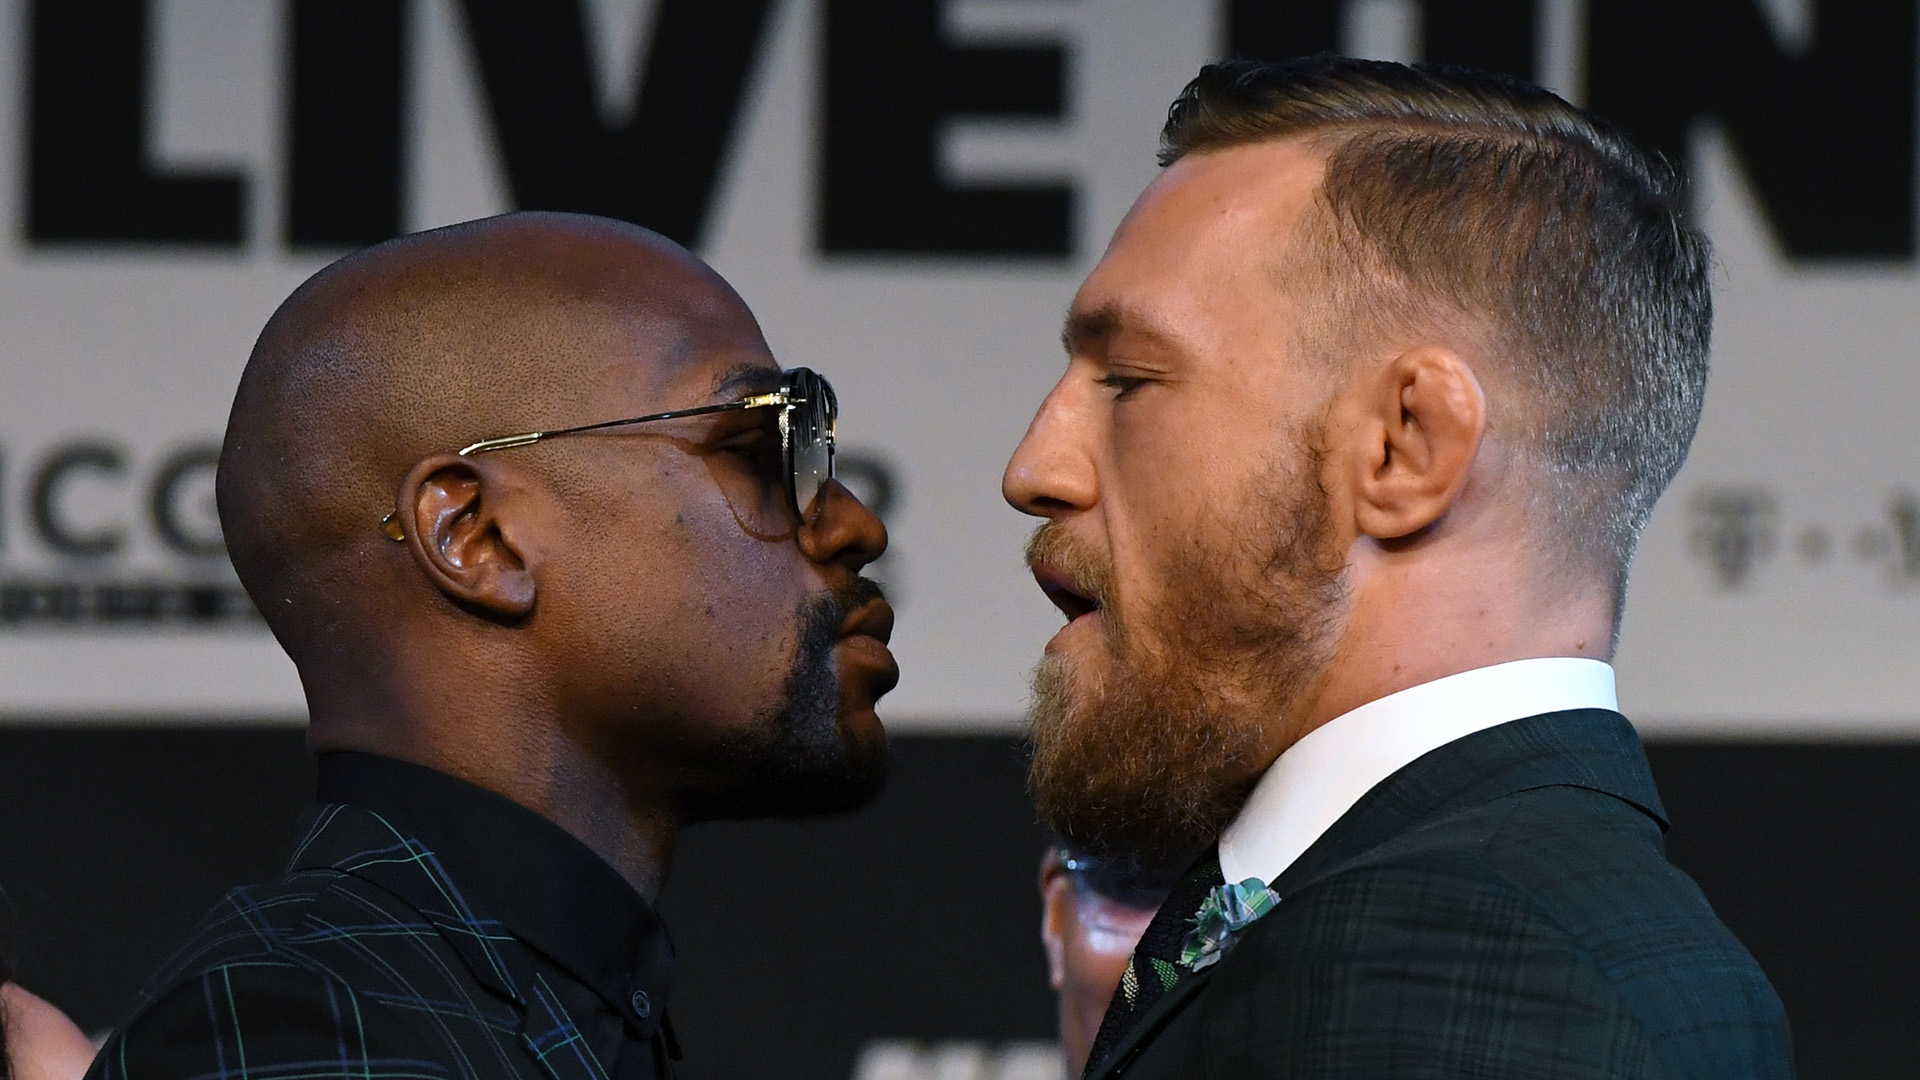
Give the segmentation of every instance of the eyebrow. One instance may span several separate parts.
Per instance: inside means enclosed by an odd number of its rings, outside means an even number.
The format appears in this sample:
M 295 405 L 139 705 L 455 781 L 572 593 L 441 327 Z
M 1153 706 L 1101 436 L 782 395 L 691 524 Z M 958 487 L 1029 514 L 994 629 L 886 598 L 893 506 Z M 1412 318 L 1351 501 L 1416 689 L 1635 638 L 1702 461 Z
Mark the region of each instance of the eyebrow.
M 761 365 L 744 364 L 723 373 L 716 379 L 711 397 L 731 399 L 775 391 L 779 389 L 783 376 L 781 371 Z
M 1137 310 L 1118 303 L 1109 303 L 1090 310 L 1070 312 L 1064 323 L 1061 340 L 1064 350 L 1072 354 L 1103 342 L 1123 332 L 1144 338 L 1151 343 L 1175 350 L 1180 349 L 1180 339 L 1152 318 Z

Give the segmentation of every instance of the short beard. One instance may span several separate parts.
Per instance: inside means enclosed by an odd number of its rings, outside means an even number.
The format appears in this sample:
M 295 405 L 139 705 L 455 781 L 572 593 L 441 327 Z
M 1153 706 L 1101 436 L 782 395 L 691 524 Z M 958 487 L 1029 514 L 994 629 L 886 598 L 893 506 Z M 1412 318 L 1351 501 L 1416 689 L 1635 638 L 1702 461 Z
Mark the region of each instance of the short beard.
M 1197 548 L 1162 572 L 1164 606 L 1129 618 L 1113 588 L 1113 568 L 1050 523 L 1034 533 L 1028 552 L 1065 571 L 1100 603 L 1107 648 L 1105 670 L 1080 671 L 1065 655 L 1047 655 L 1034 673 L 1029 721 L 1033 749 L 1029 780 L 1041 820 L 1081 851 L 1138 875 L 1174 873 L 1219 837 L 1281 747 L 1290 718 L 1326 666 L 1345 593 L 1344 561 L 1329 549 L 1331 516 L 1327 494 L 1318 482 L 1319 456 L 1303 446 L 1293 471 L 1277 467 L 1251 484 L 1237 505 L 1271 510 L 1251 522 L 1196 521 Z
M 851 611 L 883 595 L 880 584 L 861 577 L 846 588 L 801 605 L 796 614 L 800 638 L 781 701 L 761 713 L 751 726 L 716 748 L 716 774 L 728 777 L 727 791 L 692 798 L 685 809 L 689 820 L 735 820 L 772 817 L 792 819 L 850 812 L 868 804 L 885 785 L 889 763 L 885 736 L 866 739 L 840 722 L 840 682 L 833 655 L 839 629 Z

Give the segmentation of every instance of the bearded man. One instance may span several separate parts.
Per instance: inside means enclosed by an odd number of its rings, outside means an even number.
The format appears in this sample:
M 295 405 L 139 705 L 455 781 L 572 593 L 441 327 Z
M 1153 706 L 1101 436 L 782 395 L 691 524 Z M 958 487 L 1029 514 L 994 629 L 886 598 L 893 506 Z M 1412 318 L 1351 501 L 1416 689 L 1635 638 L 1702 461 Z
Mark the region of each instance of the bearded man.
M 1323 57 L 1277 65 L 1236 62 L 1206 67 L 1172 106 L 1163 139 L 1163 172 L 1139 198 L 1073 302 L 1064 333 L 1069 363 L 1007 467 L 1003 492 L 1016 508 L 1045 519 L 1028 551 L 1037 581 L 1070 620 L 1050 642 L 1034 683 L 1032 786 L 1045 822 L 1092 856 L 1151 864 L 1199 855 L 1145 932 L 1098 1031 L 1089 1077 L 1789 1077 L 1792 1056 L 1781 1004 L 1756 964 L 1662 851 L 1663 811 L 1634 731 L 1616 709 L 1611 656 L 1632 550 L 1655 502 L 1683 462 L 1702 407 L 1711 317 L 1707 242 L 1683 220 L 1677 179 L 1611 129 L 1542 89 L 1496 76 Z
M 886 643 L 893 615 L 862 569 L 886 548 L 883 524 L 832 476 L 836 399 L 819 375 L 777 367 L 751 313 L 720 276 L 676 244 L 634 225 L 572 214 L 513 214 L 400 238 L 343 259 L 310 278 L 273 314 L 248 363 L 233 404 L 215 489 L 234 569 L 303 679 L 320 792 L 284 878 L 228 894 L 146 987 L 136 1014 L 109 1041 L 93 1066 L 93 1080 L 334 1077 L 367 1080 L 630 1080 L 669 1075 L 679 1050 L 665 1016 L 673 953 L 654 906 L 680 828 L 706 818 L 815 814 L 860 806 L 884 779 L 884 734 L 873 709 L 898 676 Z

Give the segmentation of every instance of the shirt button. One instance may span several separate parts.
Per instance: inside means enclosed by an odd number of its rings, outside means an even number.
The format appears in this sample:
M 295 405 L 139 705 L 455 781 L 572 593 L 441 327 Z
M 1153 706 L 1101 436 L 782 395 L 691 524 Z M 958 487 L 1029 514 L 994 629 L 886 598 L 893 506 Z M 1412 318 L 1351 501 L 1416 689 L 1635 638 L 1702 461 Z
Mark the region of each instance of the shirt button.
M 652 1004 L 649 996 L 642 990 L 634 990 L 631 996 L 630 1004 L 635 1014 L 643 1019 L 648 1018 L 652 1010 Z

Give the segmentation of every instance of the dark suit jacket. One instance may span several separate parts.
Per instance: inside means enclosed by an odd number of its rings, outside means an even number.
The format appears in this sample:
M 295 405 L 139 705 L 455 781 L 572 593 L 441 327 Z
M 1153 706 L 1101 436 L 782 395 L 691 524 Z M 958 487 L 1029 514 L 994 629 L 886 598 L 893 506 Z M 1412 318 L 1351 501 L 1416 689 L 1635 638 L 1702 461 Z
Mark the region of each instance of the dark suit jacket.
M 319 807 L 284 879 L 270 886 L 240 889 L 228 895 L 150 982 L 134 1020 L 110 1039 L 88 1073 L 88 1080 L 602 1080 L 609 1076 L 556 989 L 499 921 L 472 907 L 432 853 L 378 815 L 354 806 Z
M 1792 1074 L 1790 1041 L 1781 1003 L 1753 959 L 1714 915 L 1696 885 L 1663 856 L 1664 815 L 1638 738 L 1622 716 L 1599 709 L 1547 714 L 1484 730 L 1427 754 L 1374 788 L 1272 884 L 1282 901 L 1212 966 L 1185 978 L 1136 1024 L 1090 1077 L 1163 1078 L 1662 1078 L 1789 1078 Z

